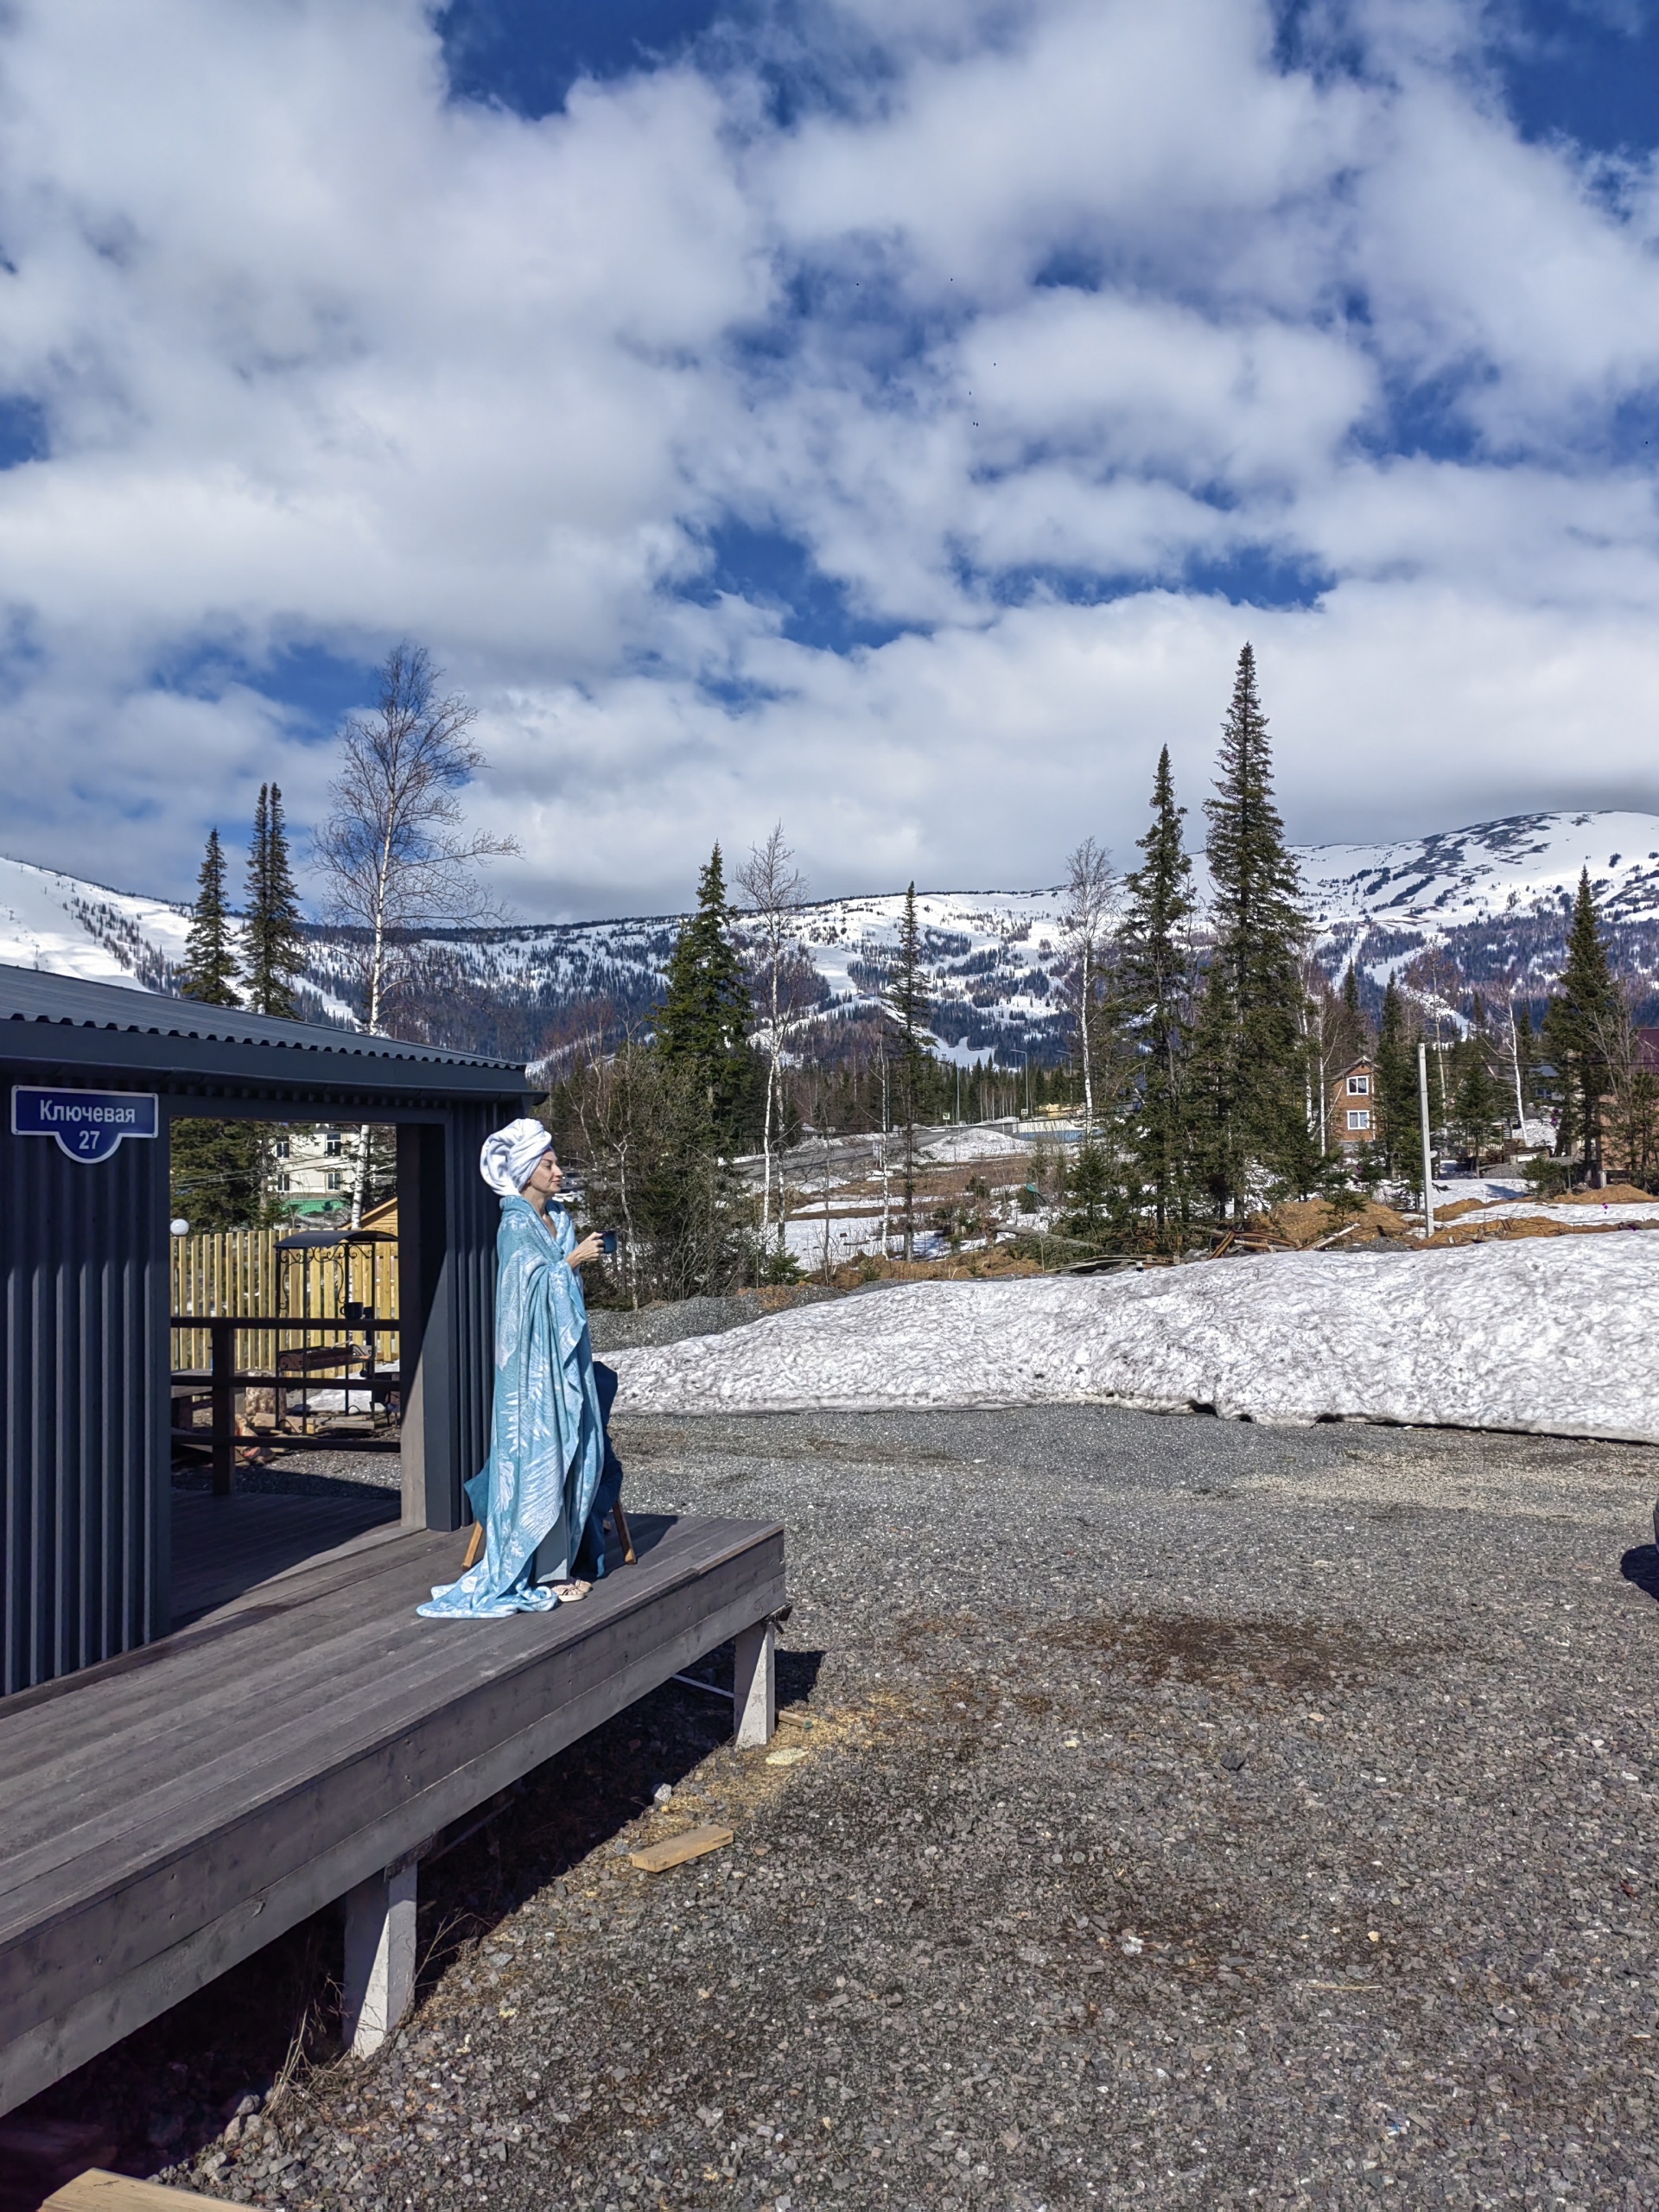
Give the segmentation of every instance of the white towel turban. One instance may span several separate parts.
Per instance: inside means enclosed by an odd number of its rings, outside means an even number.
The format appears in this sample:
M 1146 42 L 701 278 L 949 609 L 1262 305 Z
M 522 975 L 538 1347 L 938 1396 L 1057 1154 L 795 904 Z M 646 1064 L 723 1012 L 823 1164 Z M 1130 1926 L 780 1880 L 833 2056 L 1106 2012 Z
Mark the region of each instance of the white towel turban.
M 527 1117 L 518 1119 L 487 1137 L 481 1148 L 480 1166 L 481 1176 L 491 1189 L 504 1197 L 518 1195 L 539 1160 L 551 1148 L 551 1140 L 543 1122 Z

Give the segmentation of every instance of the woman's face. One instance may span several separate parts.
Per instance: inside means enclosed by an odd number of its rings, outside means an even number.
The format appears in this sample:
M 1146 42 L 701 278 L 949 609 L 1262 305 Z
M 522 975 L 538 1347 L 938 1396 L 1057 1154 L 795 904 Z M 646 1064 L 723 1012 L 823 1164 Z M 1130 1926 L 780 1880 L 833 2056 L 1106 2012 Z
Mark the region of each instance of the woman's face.
M 522 1189 L 525 1196 L 537 1195 L 545 1198 L 557 1192 L 562 1187 L 563 1177 L 554 1151 L 550 1146 L 535 1166 Z

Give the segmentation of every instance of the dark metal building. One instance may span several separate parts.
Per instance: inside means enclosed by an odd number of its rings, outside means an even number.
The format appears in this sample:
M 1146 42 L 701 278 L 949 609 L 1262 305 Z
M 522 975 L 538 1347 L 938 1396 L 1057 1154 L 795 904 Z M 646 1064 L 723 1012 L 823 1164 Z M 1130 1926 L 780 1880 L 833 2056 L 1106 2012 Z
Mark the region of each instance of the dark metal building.
M 488 1446 L 497 1203 L 477 1173 L 478 1150 L 487 1130 L 525 1109 L 523 1069 L 419 1046 L 251 1015 L 118 987 L 0 966 L 0 1068 L 5 1105 L 0 1133 L 0 1246 L 5 1301 L 0 1421 L 4 1444 L 4 1519 L 0 1529 L 0 1654 L 6 1694 L 106 1658 L 167 1632 L 170 1611 L 168 1123 L 182 1116 L 397 1125 L 397 1135 L 404 1525 L 454 1529 L 462 1520 L 461 1482 L 479 1469 Z

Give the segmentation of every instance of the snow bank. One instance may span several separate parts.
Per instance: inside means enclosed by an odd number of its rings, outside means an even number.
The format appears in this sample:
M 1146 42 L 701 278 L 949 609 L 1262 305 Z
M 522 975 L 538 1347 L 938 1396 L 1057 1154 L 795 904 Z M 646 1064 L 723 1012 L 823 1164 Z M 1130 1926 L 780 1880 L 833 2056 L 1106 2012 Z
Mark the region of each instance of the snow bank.
M 939 1165 L 963 1164 L 982 1160 L 1002 1158 L 1029 1152 L 1031 1144 L 992 1126 L 966 1124 L 927 1139 L 919 1147 L 919 1157 L 927 1163 Z
M 1326 1418 L 1486 1427 L 1659 1443 L 1659 1355 L 1652 1321 L 1659 1295 L 1659 1238 L 1608 1236 L 1476 1246 L 1416 1254 L 1274 1255 L 1116 1276 L 906 1285 L 794 1310 L 731 1333 L 617 1355 L 622 1406 L 637 1412 L 951 1407 L 1065 1402 L 1116 1402 L 1156 1410 L 1205 1408 L 1229 1417 L 1297 1425 Z

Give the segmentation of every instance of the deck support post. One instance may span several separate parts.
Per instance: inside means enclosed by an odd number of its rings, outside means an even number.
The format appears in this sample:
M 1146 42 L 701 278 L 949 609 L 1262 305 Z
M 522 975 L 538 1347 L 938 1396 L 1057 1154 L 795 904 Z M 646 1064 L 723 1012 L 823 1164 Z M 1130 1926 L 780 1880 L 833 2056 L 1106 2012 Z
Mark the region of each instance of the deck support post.
M 398 1862 L 353 1887 L 346 1897 L 345 1967 L 343 1990 L 343 2037 L 354 2056 L 365 2057 L 378 2050 L 410 2008 L 416 1977 L 417 1885 L 418 1861 L 413 1857 Z
M 760 1747 L 770 1742 L 775 1727 L 776 1708 L 775 1653 L 777 1630 L 774 1620 L 768 1618 L 739 1633 L 734 1641 L 734 1740 L 739 1748 Z

